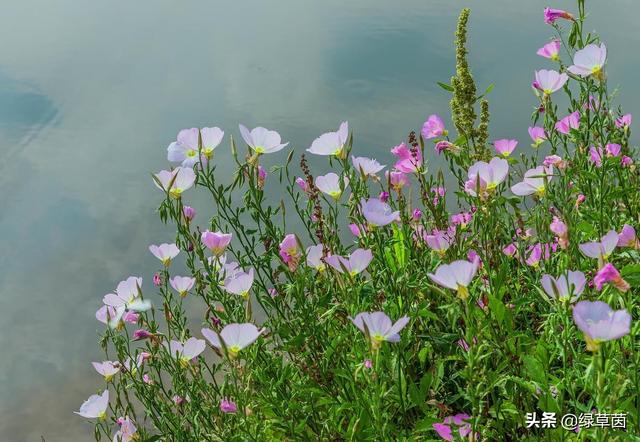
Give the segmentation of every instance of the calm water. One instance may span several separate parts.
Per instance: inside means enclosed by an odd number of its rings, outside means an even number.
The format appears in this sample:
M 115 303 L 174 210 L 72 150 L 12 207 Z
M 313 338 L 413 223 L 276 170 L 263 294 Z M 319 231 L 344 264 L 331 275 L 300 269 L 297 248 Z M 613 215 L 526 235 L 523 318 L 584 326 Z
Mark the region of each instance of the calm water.
M 364 0 L 350 1 L 246 1 L 238 2 L 149 0 L 96 2 L 32 0 L 7 0 L 0 18 L 0 349 L 0 440 L 5 441 L 77 441 L 91 440 L 91 425 L 71 412 L 102 384 L 89 362 L 101 357 L 96 344 L 98 324 L 93 318 L 102 296 L 129 274 L 144 276 L 147 286 L 156 263 L 145 247 L 172 238 L 153 213 L 160 197 L 148 174 L 165 166 L 165 147 L 182 127 L 217 125 L 237 136 L 237 122 L 277 129 L 301 151 L 317 136 L 347 118 L 356 133 L 356 151 L 390 161 L 387 151 L 434 111 L 445 113 L 448 97 L 435 83 L 449 79 L 453 68 L 452 36 L 458 10 L 471 5 L 471 63 L 480 87 L 497 83 L 491 97 L 494 137 L 515 137 L 528 146 L 526 129 L 534 100 L 529 88 L 534 67 L 550 66 L 534 52 L 551 35 L 540 14 L 547 2 L 419 0 L 396 2 Z M 627 1 L 591 2 L 592 27 L 600 31 L 610 51 L 609 82 L 622 86 L 621 104 L 639 116 L 640 88 L 635 87 L 639 69 L 637 20 L 640 5 Z M 557 1 L 553 5 L 574 9 L 573 2 Z M 230 161 L 228 152 L 217 158 L 220 162 Z

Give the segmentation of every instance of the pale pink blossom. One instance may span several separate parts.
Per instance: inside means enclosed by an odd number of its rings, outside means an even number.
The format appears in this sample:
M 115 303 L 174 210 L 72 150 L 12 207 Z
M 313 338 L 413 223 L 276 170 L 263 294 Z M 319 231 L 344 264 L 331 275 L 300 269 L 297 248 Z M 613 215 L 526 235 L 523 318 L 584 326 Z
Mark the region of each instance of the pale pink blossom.
M 348 127 L 348 122 L 345 121 L 340 124 L 338 131 L 334 132 L 329 132 L 322 135 L 314 140 L 311 146 L 307 151 L 316 155 L 329 156 L 335 156 L 341 158 L 345 157 L 344 150 L 345 144 L 347 143 L 349 134 Z
M 352 276 L 354 276 L 364 271 L 373 259 L 373 255 L 371 251 L 372 250 L 359 248 L 355 250 L 347 257 L 336 255 L 326 256 L 325 262 L 342 274 L 345 271 Z
M 264 329 L 258 329 L 254 324 L 248 323 L 233 323 L 225 326 L 219 333 L 213 330 L 206 328 L 201 329 L 202 334 L 213 347 L 220 349 L 225 348 L 230 358 L 235 358 L 241 350 L 247 347 L 257 340 L 259 336 L 263 333 Z
M 561 45 L 561 40 L 555 39 L 541 47 L 536 53 L 541 56 L 555 61 L 559 60 L 559 52 Z
M 240 124 L 239 129 L 242 137 L 247 145 L 257 154 L 274 153 L 279 151 L 288 145 L 288 143 L 281 144 L 281 137 L 279 133 L 275 131 L 269 130 L 263 127 L 257 127 L 249 131 L 244 125 Z
M 213 232 L 206 230 L 201 234 L 201 240 L 202 244 L 210 250 L 215 256 L 219 256 L 223 254 L 225 249 L 230 243 L 232 239 L 232 234 L 223 233 L 219 231 Z
M 156 258 L 160 260 L 165 267 L 169 266 L 172 260 L 178 255 L 180 251 L 178 247 L 174 244 L 163 243 L 159 245 L 150 245 L 149 250 Z
M 565 73 L 560 73 L 554 70 L 543 70 L 535 71 L 534 87 L 542 92 L 546 95 L 549 95 L 559 90 L 564 86 L 568 79 L 568 75 Z
M 507 177 L 509 168 L 508 163 L 505 159 L 494 157 L 487 163 L 483 161 L 478 161 L 468 169 L 468 180 L 465 184 L 465 191 L 472 196 L 479 196 L 484 199 L 492 193 Z
M 570 299 L 571 302 L 575 302 L 583 292 L 586 285 L 586 277 L 581 271 L 568 271 L 567 274 L 562 274 L 556 278 L 546 274 L 542 276 L 541 284 L 545 292 L 550 298 L 559 300 L 561 301 Z
M 424 139 L 430 139 L 447 135 L 444 123 L 439 116 L 434 114 L 435 115 L 430 115 L 426 121 L 422 126 L 421 133 Z
M 567 69 L 569 72 L 582 77 L 586 77 L 592 75 L 596 77 L 601 78 L 607 54 L 606 46 L 602 42 L 599 46 L 595 44 L 589 44 L 574 54 L 573 62 L 574 64 Z
M 576 111 L 572 113 L 562 118 L 562 119 L 555 123 L 555 130 L 565 135 L 569 134 L 571 129 L 578 129 L 580 124 L 580 111 Z
M 192 337 L 184 342 L 172 340 L 167 344 L 165 345 L 170 355 L 177 360 L 184 366 L 188 366 L 191 361 L 203 352 L 206 346 L 206 341 Z
M 352 156 L 352 162 L 353 166 L 362 176 L 366 177 L 371 176 L 373 177 L 387 166 L 380 164 L 377 160 L 364 157 L 358 157 Z
M 548 182 L 553 178 L 553 167 L 539 166 L 533 169 L 529 169 L 524 175 L 523 181 L 516 184 L 511 187 L 511 191 L 516 195 L 521 196 L 531 195 L 534 194 L 539 197 L 544 196 Z
M 529 135 L 531 138 L 534 144 L 531 146 L 536 147 L 537 147 L 541 145 L 546 139 L 547 141 L 547 136 L 545 130 L 541 127 L 535 126 L 533 127 L 529 127 L 528 130 Z
M 395 169 L 401 172 L 408 173 L 412 173 L 418 170 L 422 164 L 422 155 L 420 149 L 411 150 L 405 143 L 402 143 L 394 147 L 390 152 L 398 158 L 398 159 L 394 166 Z
M 516 147 L 519 141 L 512 139 L 500 139 L 494 141 L 493 144 L 495 149 L 498 154 L 504 157 L 508 157 L 513 151 Z
M 79 411 L 75 412 L 74 413 L 86 418 L 103 420 L 106 416 L 107 409 L 109 404 L 109 391 L 105 389 L 101 395 L 92 395 L 81 405 Z
M 345 176 L 341 178 L 336 174 L 332 172 L 327 174 L 316 177 L 315 185 L 320 191 L 330 196 L 337 201 L 341 196 L 343 191 L 349 184 L 349 178 Z
M 593 241 L 585 243 L 579 245 L 579 248 L 585 256 L 598 259 L 601 264 L 606 261 L 617 245 L 618 241 L 618 235 L 615 230 L 610 230 L 606 235 L 602 236 L 600 241 Z
M 170 279 L 170 285 L 183 299 L 194 286 L 196 282 L 196 278 L 190 277 L 176 276 Z
M 436 283 L 444 287 L 457 291 L 458 296 L 462 299 L 467 299 L 469 294 L 468 287 L 476 274 L 478 267 L 478 262 L 471 262 L 463 260 L 459 260 L 448 264 L 442 264 L 436 269 L 435 274 L 429 273 L 427 276 Z

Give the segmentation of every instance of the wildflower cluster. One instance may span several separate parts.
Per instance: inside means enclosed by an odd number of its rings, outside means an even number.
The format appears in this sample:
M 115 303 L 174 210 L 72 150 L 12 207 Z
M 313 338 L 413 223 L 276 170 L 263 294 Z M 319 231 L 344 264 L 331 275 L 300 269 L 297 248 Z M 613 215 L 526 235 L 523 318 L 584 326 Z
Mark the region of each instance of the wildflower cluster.
M 183 129 L 166 150 L 173 167 L 152 176 L 164 198 L 158 210 L 162 220 L 176 225 L 176 237 L 148 249 L 159 261 L 150 285 L 131 275 L 105 296 L 95 317 L 105 326 L 101 341 L 106 357 L 92 364 L 106 384 L 80 406 L 78 414 L 95 422 L 95 436 L 116 441 L 293 440 L 487 440 L 624 440 L 640 431 L 640 359 L 638 349 L 640 243 L 635 230 L 640 221 L 638 156 L 630 142 L 632 117 L 615 107 L 607 88 L 607 49 L 594 34 L 584 34 L 584 2 L 579 0 L 576 13 L 547 8 L 543 18 L 556 35 L 538 50 L 542 67 L 534 73 L 530 145 L 522 140 L 526 128 L 489 139 L 488 90 L 479 98 L 466 58 L 468 10 L 462 12 L 457 31 L 456 75 L 443 88 L 452 93 L 452 129 L 440 115 L 430 115 L 421 128 L 394 147 L 384 165 L 356 144 L 346 121 L 311 142 L 308 149 L 291 148 L 275 130 L 238 126 L 242 146 L 228 136 L 237 170 L 230 183 L 221 181 L 215 154 L 226 134 L 219 127 Z M 628 415 L 627 428 L 575 428 L 575 432 L 525 426 L 526 413 L 589 413 L 593 411 Z M 265 154 L 287 158 L 282 166 L 263 168 Z M 209 198 L 209 207 L 192 208 L 197 190 Z M 313 176 L 307 158 L 323 159 L 323 170 Z M 435 157 L 451 175 L 434 169 Z

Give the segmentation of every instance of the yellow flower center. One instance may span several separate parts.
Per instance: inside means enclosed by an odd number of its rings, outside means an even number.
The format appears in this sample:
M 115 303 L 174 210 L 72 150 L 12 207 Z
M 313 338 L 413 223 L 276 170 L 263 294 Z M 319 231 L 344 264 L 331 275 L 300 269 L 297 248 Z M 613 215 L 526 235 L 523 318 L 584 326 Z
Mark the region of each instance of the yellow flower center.
M 192 157 L 196 156 L 197 152 L 195 150 L 191 149 L 187 151 L 186 154 L 187 157 Z
M 468 298 L 469 294 L 467 287 L 460 285 L 458 285 L 457 290 L 457 294 L 460 299 L 465 300 Z

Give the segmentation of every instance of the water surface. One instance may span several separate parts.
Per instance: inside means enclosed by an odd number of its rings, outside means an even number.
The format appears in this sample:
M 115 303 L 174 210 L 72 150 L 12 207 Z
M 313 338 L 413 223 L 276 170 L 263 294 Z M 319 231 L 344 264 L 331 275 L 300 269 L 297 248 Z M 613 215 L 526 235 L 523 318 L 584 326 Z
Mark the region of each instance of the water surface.
M 448 95 L 435 84 L 449 79 L 454 66 L 452 37 L 459 8 L 470 6 L 473 10 L 470 25 L 470 59 L 478 86 L 497 84 L 491 96 L 493 138 L 515 137 L 528 147 L 527 127 L 534 100 L 529 87 L 533 69 L 551 65 L 534 53 L 552 34 L 542 21 L 543 1 L 362 0 L 343 1 L 245 0 L 241 2 L 148 0 L 98 2 L 30 0 L 4 1 L 0 22 L 0 344 L 0 440 L 5 441 L 83 441 L 92 439 L 91 425 L 71 412 L 103 384 L 89 363 L 101 357 L 95 341 L 100 327 L 93 317 L 103 295 L 129 274 L 143 276 L 147 286 L 156 263 L 146 249 L 148 244 L 171 240 L 171 231 L 163 227 L 153 212 L 161 197 L 148 174 L 165 166 L 165 148 L 182 127 L 217 125 L 237 136 L 237 122 L 277 129 L 300 152 L 317 136 L 347 118 L 355 133 L 355 152 L 391 162 L 387 151 L 434 112 L 446 114 Z M 639 113 L 640 91 L 636 84 L 640 61 L 636 50 L 640 41 L 636 20 L 640 6 L 628 0 L 591 3 L 591 27 L 599 30 L 609 49 L 608 73 L 611 85 L 621 85 L 620 101 L 629 112 Z M 554 6 L 575 9 L 572 1 L 557 1 Z M 216 161 L 229 165 L 230 155 L 224 151 Z

